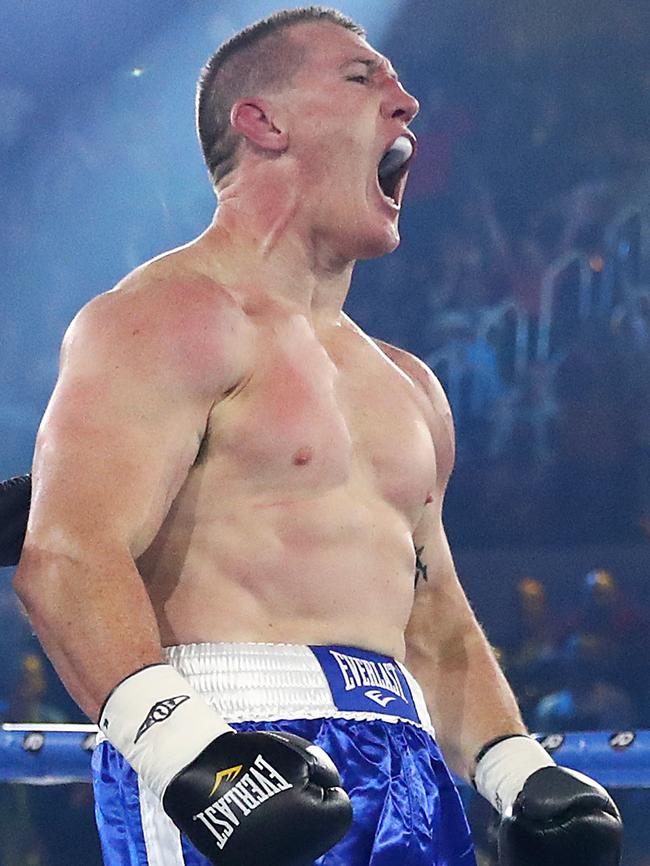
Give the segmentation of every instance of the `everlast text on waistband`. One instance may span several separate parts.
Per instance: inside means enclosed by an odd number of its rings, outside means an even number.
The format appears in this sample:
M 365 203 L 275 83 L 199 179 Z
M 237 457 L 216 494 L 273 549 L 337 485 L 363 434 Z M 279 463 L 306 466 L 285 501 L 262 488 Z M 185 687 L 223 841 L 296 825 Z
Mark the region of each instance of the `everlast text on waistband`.
M 330 650 L 331 655 L 336 661 L 342 673 L 346 691 L 361 687 L 373 686 L 385 689 L 400 697 L 406 701 L 407 699 L 398 675 L 396 667 L 392 662 L 377 662 L 344 654 L 334 650 Z

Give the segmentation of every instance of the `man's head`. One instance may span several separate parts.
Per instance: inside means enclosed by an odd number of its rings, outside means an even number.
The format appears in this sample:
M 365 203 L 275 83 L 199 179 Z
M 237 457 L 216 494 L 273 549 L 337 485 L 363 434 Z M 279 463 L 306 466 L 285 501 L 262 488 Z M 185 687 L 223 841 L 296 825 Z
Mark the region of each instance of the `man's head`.
M 296 9 L 279 11 L 245 28 L 221 45 L 205 64 L 198 82 L 196 103 L 197 129 L 205 161 L 214 184 L 218 184 L 236 165 L 237 150 L 241 137 L 231 126 L 231 112 L 237 100 L 245 96 L 259 96 L 278 91 L 288 86 L 305 58 L 307 48 L 299 41 L 291 38 L 291 29 L 298 24 L 309 22 L 315 23 L 328 21 L 365 38 L 365 31 L 351 19 L 336 10 L 318 6 L 309 6 Z
M 397 222 L 414 137 L 406 128 L 419 109 L 416 100 L 404 91 L 391 64 L 366 41 L 363 29 L 337 12 L 319 6 L 279 13 L 243 31 L 219 49 L 207 65 L 199 86 L 198 123 L 206 160 L 221 198 L 245 195 L 259 211 L 276 213 L 275 225 L 291 226 L 320 249 L 329 249 L 336 258 L 346 260 L 372 257 L 393 250 L 399 241 Z

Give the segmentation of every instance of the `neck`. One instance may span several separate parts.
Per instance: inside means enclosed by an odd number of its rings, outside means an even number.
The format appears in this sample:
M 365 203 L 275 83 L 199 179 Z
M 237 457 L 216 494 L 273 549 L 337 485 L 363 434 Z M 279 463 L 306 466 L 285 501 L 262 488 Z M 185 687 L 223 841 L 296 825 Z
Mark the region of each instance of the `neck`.
M 218 279 L 228 283 L 231 289 L 243 289 L 298 308 L 313 322 L 333 323 L 339 319 L 349 289 L 354 262 L 337 255 L 330 244 L 312 228 L 303 199 L 295 186 L 268 171 L 258 184 L 249 175 L 245 181 L 235 181 L 219 193 L 219 204 L 212 223 L 201 238 Z M 287 200 L 287 189 L 292 191 Z

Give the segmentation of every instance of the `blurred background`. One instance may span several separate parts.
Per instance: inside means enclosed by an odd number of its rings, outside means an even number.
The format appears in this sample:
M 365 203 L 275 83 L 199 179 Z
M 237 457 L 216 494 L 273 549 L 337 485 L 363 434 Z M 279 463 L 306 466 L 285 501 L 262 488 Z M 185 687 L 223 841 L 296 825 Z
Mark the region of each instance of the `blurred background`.
M 446 526 L 467 591 L 517 691 L 527 722 L 536 731 L 650 727 L 650 188 L 650 4 L 645 0 L 499 0 L 341 0 L 336 6 L 368 28 L 370 40 L 389 57 L 423 107 L 414 127 L 420 142 L 401 220 L 402 245 L 393 256 L 358 266 L 347 310 L 368 332 L 415 352 L 436 370 L 453 405 L 459 454 L 446 505 Z M 18 4 L 0 0 L 0 187 L 2 191 L 0 311 L 4 325 L 0 348 L 0 478 L 29 471 L 35 432 L 55 380 L 59 343 L 78 308 L 144 260 L 194 237 L 210 221 L 214 204 L 193 129 L 193 92 L 198 69 L 218 44 L 238 28 L 284 5 L 263 0 L 160 0 Z M 0 813 L 13 812 L 14 820 L 0 822 L 0 866 L 99 865 L 89 787 L 41 788 L 1 785 Z M 4 721 L 84 721 L 54 677 L 11 592 L 11 571 L 0 571 L 0 719 Z M 649 795 L 629 790 L 618 794 L 629 824 L 625 866 L 650 866 Z M 483 806 L 471 803 L 482 865 L 494 864 Z

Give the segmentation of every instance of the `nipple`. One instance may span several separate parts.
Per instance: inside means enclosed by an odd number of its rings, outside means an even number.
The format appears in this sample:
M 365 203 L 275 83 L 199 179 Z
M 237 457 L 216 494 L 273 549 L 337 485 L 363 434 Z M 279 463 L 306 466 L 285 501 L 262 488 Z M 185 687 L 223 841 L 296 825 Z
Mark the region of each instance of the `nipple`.
M 313 456 L 313 449 L 310 447 L 303 447 L 296 452 L 293 457 L 293 464 L 297 466 L 303 466 L 308 464 L 312 460 Z
M 425 503 L 425 505 L 431 504 L 433 501 L 433 497 L 432 493 L 429 493 L 426 498 Z

